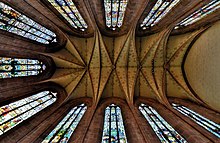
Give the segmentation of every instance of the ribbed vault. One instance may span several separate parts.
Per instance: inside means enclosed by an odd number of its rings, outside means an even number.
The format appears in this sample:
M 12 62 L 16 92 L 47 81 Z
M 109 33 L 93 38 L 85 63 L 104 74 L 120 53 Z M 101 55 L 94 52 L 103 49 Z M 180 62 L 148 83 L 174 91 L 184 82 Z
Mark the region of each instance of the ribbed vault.
M 51 81 L 63 86 L 68 94 L 68 98 L 66 100 L 84 97 L 92 97 L 96 106 L 101 98 L 114 97 L 118 97 L 126 100 L 129 104 L 133 104 L 134 99 L 137 97 L 144 97 L 156 99 L 164 105 L 169 106 L 168 97 L 175 97 L 193 100 L 204 105 L 204 102 L 196 95 L 192 93 L 185 81 L 182 70 L 182 62 L 187 50 L 196 38 L 208 28 L 202 28 L 196 31 L 182 35 L 174 36 L 170 36 L 173 27 L 169 27 L 160 32 L 149 36 L 141 37 L 135 37 L 135 28 L 131 28 L 127 34 L 116 38 L 103 36 L 97 29 L 93 37 L 89 38 L 79 38 L 72 36 L 67 36 L 68 41 L 64 49 L 54 53 L 40 53 L 52 58 L 56 64 L 57 68 L 55 74 L 49 79 L 41 82 Z

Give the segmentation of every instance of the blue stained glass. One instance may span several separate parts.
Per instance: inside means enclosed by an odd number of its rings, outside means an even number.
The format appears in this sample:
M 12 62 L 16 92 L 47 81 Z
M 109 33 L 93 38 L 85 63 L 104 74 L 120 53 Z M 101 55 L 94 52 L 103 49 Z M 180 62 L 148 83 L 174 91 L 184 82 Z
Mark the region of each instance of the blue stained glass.
M 112 29 L 112 30 L 116 30 L 117 26 L 119 29 L 122 25 L 126 9 L 128 1 L 129 0 L 112 0 L 114 1 L 108 0 L 104 0 L 105 15 L 106 19 L 106 26 Z
M 10 105 L 5 105 L 1 107 L 0 108 L 0 135 L 6 132 L 12 128 L 13 128 L 25 120 L 29 118 L 35 114 L 39 112 L 48 106 L 52 104 L 56 101 L 56 93 L 53 93 L 49 91 L 44 91 L 39 93 L 23 99 L 17 101 L 9 104 Z
M 85 28 L 86 30 L 88 26 L 87 25 L 85 21 L 82 17 L 72 0 L 48 0 L 48 1 L 67 21 L 71 26 L 77 29 L 80 29 L 81 31 L 85 31 Z
M 0 57 L 0 79 L 3 78 L 10 78 L 17 77 L 30 76 L 37 75 L 39 74 L 46 69 L 46 66 L 41 62 L 37 60 L 27 59 L 10 58 L 4 57 Z
M 123 143 L 127 143 L 127 139 L 126 137 L 125 130 L 123 122 L 122 114 L 121 113 L 121 109 L 117 106 L 113 104 L 112 104 L 105 109 L 104 125 L 103 130 L 102 143 L 114 143 L 118 142 Z
M 139 107 L 139 109 L 146 119 L 158 137 L 162 143 L 170 143 L 168 142 L 177 143 L 187 143 L 187 141 L 179 134 L 175 131 L 175 129 L 170 126 L 151 106 L 148 106 L 144 104 L 141 104 Z
M 204 128 L 219 138 L 220 138 L 220 125 L 204 117 L 190 109 L 182 105 L 177 104 L 173 103 L 172 104 L 173 108 L 175 109 L 184 115 L 188 117 Z
M 42 142 L 43 143 L 56 142 L 67 143 L 78 124 L 82 118 L 87 109 L 87 106 L 85 104 L 81 104 L 81 105 L 75 107 L 71 110 L 69 112 L 60 122 L 50 133 Z
M 0 29 L 5 30 L 7 31 L 21 36 L 44 44 L 49 44 L 53 42 L 56 42 L 56 34 L 51 31 L 47 29 L 39 24 L 35 22 L 31 19 L 20 13 L 11 7 L 1 2 L 0 3 Z
M 220 8 L 220 1 L 218 0 L 212 0 L 211 2 L 201 8 L 200 8 L 191 14 L 176 25 L 175 29 L 176 29 L 190 25 L 200 20 L 208 15 L 212 13 L 218 9 Z
M 143 21 L 140 26 L 141 26 L 143 30 L 147 29 L 148 27 L 152 27 L 159 22 L 162 18 L 166 16 L 167 14 L 180 0 L 157 0 L 157 2 L 156 3 L 147 16 Z

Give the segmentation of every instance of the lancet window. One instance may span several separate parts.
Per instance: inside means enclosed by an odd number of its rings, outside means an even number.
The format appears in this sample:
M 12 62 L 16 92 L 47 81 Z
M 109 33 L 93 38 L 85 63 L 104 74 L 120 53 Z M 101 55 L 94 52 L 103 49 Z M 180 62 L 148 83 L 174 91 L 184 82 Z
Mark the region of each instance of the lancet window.
M 112 104 L 105 109 L 104 126 L 103 130 L 102 143 L 117 143 L 115 142 L 122 143 L 127 143 L 127 140 L 124 126 L 123 121 L 121 110 L 119 107 L 114 104 Z
M 87 109 L 87 106 L 85 104 L 81 104 L 71 109 L 68 113 L 59 123 L 49 134 L 42 142 L 43 143 L 59 142 L 63 143 L 67 143 L 73 133 L 83 116 Z
M 162 18 L 166 16 L 169 11 L 175 6 L 177 5 L 177 3 L 181 0 L 157 0 L 157 2 L 156 3 L 147 16 L 143 21 L 140 26 L 144 30 L 148 28 L 152 27 L 159 22 Z
M 31 117 L 37 113 L 41 111 L 52 104 L 57 100 L 57 96 L 56 98 L 57 93 L 54 93 L 50 91 L 44 91 L 39 93 L 11 103 L 7 105 L 0 107 L 0 135 L 4 134 L 4 133 L 13 128 L 24 121 Z
M 178 104 L 172 103 L 173 108 L 175 109 L 184 115 L 188 117 L 198 124 L 199 125 L 201 126 L 219 138 L 220 138 L 220 125 L 206 118 L 192 110 L 182 105 Z
M 85 21 L 82 17 L 73 1 L 71 0 L 48 0 L 49 3 L 58 11 L 71 26 L 82 31 L 85 31 L 87 28 L 88 27 Z
M 111 29 L 114 30 L 116 30 L 116 28 L 120 28 L 122 26 L 125 13 L 128 1 L 129 0 L 104 0 L 105 15 L 106 21 L 106 26 Z
M 162 143 L 171 143 L 169 142 L 176 143 L 187 143 L 187 141 L 171 126 L 159 115 L 157 111 L 150 106 L 149 106 L 145 104 L 141 104 L 139 107 L 139 109 L 146 119 L 158 137 L 159 139 Z
M 200 20 L 208 15 L 212 13 L 218 9 L 220 8 L 220 1 L 218 0 L 212 0 L 211 2 L 199 9 L 194 12 L 184 19 L 179 23 L 176 25 L 175 29 L 182 28 L 180 27 L 185 27 L 194 23 Z
M 46 66 L 41 62 L 37 60 L 29 59 L 10 58 L 7 57 L 0 57 L 0 79 L 5 78 L 21 77 L 28 76 L 32 76 L 37 75 L 43 72 L 46 68 Z
M 53 42 L 56 42 L 56 34 L 41 25 L 28 17 L 2 2 L 0 2 L 0 29 L 3 30 L 7 31 L 32 40 L 45 44 L 49 44 Z

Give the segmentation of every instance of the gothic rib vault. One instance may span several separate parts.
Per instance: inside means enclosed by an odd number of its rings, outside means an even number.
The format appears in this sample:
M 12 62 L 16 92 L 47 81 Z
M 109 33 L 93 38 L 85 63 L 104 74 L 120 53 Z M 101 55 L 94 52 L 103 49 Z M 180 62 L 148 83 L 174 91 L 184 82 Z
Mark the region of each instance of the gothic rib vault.
M 57 68 L 54 75 L 50 79 L 40 82 L 45 82 L 52 81 L 64 87 L 68 94 L 68 97 L 65 101 L 72 99 L 83 97 L 92 97 L 95 104 L 99 103 L 100 98 L 113 97 L 118 97 L 126 100 L 129 104 L 133 104 L 134 99 L 137 97 L 144 97 L 156 99 L 163 104 L 169 107 L 168 97 L 174 97 L 190 99 L 207 106 L 207 104 L 194 94 L 191 91 L 187 85 L 183 76 L 182 65 L 184 56 L 190 45 L 196 37 L 208 28 L 202 28 L 194 32 L 188 33 L 184 35 L 174 36 L 169 36 L 172 28 L 168 28 L 158 33 L 144 37 L 135 37 L 135 30 L 131 29 L 128 34 L 115 38 L 108 37 L 101 35 L 99 31 L 97 30 L 92 38 L 79 38 L 72 36 L 68 36 L 68 41 L 64 49 L 54 53 L 39 53 L 41 54 L 52 57 L 56 64 Z

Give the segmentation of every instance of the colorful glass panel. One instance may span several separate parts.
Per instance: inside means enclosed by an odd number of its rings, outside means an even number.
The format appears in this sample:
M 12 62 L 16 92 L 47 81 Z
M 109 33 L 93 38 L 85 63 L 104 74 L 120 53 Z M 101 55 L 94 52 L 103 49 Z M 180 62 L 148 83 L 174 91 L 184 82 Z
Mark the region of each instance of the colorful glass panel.
M 0 107 L 0 135 L 6 132 L 12 128 L 16 126 L 25 120 L 29 118 L 55 102 L 57 98 L 56 99 L 56 94 L 58 93 L 53 93 L 49 91 L 44 91 L 39 93 L 23 99 L 17 101 L 4 106 Z
M 169 125 L 156 111 L 155 109 L 154 109 L 150 106 L 144 105 L 146 104 L 141 104 L 139 107 L 139 109 L 146 119 L 158 137 L 162 143 L 170 143 L 168 142 L 177 143 L 187 143 L 187 142 L 181 135 L 176 132 L 174 128 Z
M 193 13 L 184 19 L 179 23 L 177 25 L 175 28 L 176 29 L 190 25 L 198 21 L 208 15 L 212 13 L 216 10 L 220 8 L 220 1 L 218 0 L 212 0 L 210 3 L 197 10 Z
M 55 33 L 54 33 L 26 16 L 20 13 L 11 7 L 1 2 L 0 3 L 0 29 L 13 33 L 32 40 L 45 44 L 50 44 L 48 43 L 56 42 L 56 37 Z
M 86 30 L 88 26 L 87 25 L 85 21 L 82 17 L 72 0 L 48 0 L 53 7 L 64 17 L 71 26 L 77 29 L 80 29 L 81 31 L 85 31 L 85 28 Z
M 129 0 L 104 0 L 105 14 L 106 19 L 106 23 L 107 27 L 111 28 L 112 30 L 116 30 L 116 27 L 120 28 L 122 26 L 125 13 L 128 1 Z
M 219 138 L 220 138 L 220 125 L 204 117 L 188 108 L 182 105 L 177 104 L 173 103 L 172 104 L 173 108 L 175 109 L 184 115 L 188 117 L 204 128 Z
M 81 105 L 74 107 L 61 121 L 53 130 L 42 142 L 43 143 L 56 142 L 67 143 L 78 124 L 82 118 L 87 109 L 87 106 L 85 104 L 81 104 Z
M 46 66 L 41 62 L 37 60 L 29 59 L 22 59 L 14 58 L 0 57 L 0 79 L 3 78 L 10 78 L 17 77 L 30 76 L 37 75 L 43 72 L 46 68 Z
M 118 142 L 123 143 L 127 143 L 127 139 L 126 137 L 125 130 L 123 122 L 122 114 L 121 113 L 121 109 L 117 106 L 113 104 L 112 104 L 106 108 L 105 111 L 104 125 L 103 130 L 102 143 L 114 143 Z
M 176 7 L 176 4 L 181 0 L 157 0 L 157 2 L 156 3 L 147 16 L 143 21 L 140 26 L 141 26 L 143 30 L 148 29 L 146 28 L 152 27 L 160 21 L 175 5 Z

